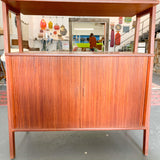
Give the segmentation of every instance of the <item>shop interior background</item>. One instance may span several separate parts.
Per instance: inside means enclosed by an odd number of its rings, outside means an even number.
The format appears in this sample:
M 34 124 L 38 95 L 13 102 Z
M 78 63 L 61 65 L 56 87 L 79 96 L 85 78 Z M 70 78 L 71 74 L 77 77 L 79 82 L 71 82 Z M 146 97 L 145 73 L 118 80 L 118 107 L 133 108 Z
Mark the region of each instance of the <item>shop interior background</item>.
M 49 37 L 47 40 L 46 48 L 45 50 L 48 51 L 56 51 L 57 49 L 57 42 L 59 33 L 60 32 L 55 30 L 54 25 L 58 24 L 60 28 L 63 24 L 66 30 L 66 35 L 61 37 L 62 45 L 62 50 L 67 51 L 69 51 L 69 19 L 72 18 L 90 18 L 92 19 L 97 18 L 101 19 L 102 18 L 108 18 L 109 20 L 109 26 L 108 31 L 109 33 L 107 39 L 108 43 L 108 52 L 121 51 L 127 51 L 122 49 L 122 48 L 127 47 L 132 49 L 133 44 L 132 43 L 134 40 L 134 34 L 135 30 L 134 28 L 136 17 L 128 17 L 131 18 L 127 23 L 125 17 L 122 17 L 122 22 L 120 22 L 120 17 L 78 17 L 64 16 L 66 17 L 58 16 L 35 16 L 23 15 L 21 14 L 23 40 L 28 42 L 29 47 L 33 49 L 34 50 L 38 49 L 43 52 L 44 48 L 43 43 L 44 36 L 43 38 L 39 38 L 41 30 L 40 25 L 41 20 L 44 19 L 46 22 L 47 26 L 44 32 L 48 32 Z M 99 23 L 85 23 L 80 22 L 82 23 L 73 23 L 72 26 L 72 43 L 73 49 L 72 47 L 73 51 L 77 45 L 76 43 L 88 43 L 86 42 L 81 42 L 81 38 L 82 40 L 84 37 L 84 41 L 89 38 L 89 34 L 93 32 L 96 37 L 97 35 L 99 41 L 104 35 L 104 26 Z M 13 45 L 12 39 L 17 39 L 17 30 L 15 20 L 15 16 L 12 12 L 9 15 L 11 43 L 11 51 L 13 52 L 17 52 L 18 50 L 18 45 Z M 141 19 L 140 32 L 140 36 L 143 35 L 149 31 L 149 15 L 147 15 L 142 18 Z M 120 45 L 117 45 L 111 46 L 111 35 L 112 25 L 114 25 L 114 37 L 118 31 L 119 32 L 121 36 L 121 41 Z M 144 43 L 139 47 L 138 52 L 141 53 L 145 53 L 146 44 Z M 3 36 L 0 36 L 0 47 L 1 53 L 4 48 Z M 159 23 L 158 19 L 160 19 L 160 15 L 159 11 L 160 9 L 160 5 L 158 5 L 157 8 L 156 21 L 157 19 L 156 23 Z M 3 28 L 3 24 L 2 21 L 3 19 L 2 14 L 2 10 L 0 10 L 0 27 Z M 53 29 L 48 29 L 47 31 L 48 25 L 50 21 L 53 23 Z M 75 51 L 83 51 L 82 49 L 78 49 Z M 0 9 L 2 6 L 2 2 L 0 2 Z M 78 40 L 80 42 L 75 42 Z M 54 35 L 56 31 L 56 35 Z M 89 50 L 84 50 L 87 51 Z

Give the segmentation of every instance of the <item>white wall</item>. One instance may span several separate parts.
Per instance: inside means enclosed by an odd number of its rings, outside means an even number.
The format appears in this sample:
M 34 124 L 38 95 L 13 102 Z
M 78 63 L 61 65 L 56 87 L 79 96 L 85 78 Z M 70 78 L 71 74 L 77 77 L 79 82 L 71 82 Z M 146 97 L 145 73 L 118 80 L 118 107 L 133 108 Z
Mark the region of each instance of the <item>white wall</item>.
M 52 22 L 54 26 L 57 22 L 60 27 L 62 24 L 65 25 L 65 26 L 68 32 L 69 28 L 69 26 L 68 17 L 62 18 L 64 17 L 57 17 L 57 18 L 54 16 L 32 16 L 30 17 L 29 26 L 29 31 L 33 34 L 30 34 L 30 39 L 33 39 L 37 37 L 39 32 L 40 32 L 40 22 L 43 17 L 48 25 L 49 21 L 53 21 Z M 68 36 L 68 33 L 67 34 Z
M 132 17 L 132 22 L 128 23 L 125 23 L 124 20 L 124 16 L 123 18 L 123 23 L 121 25 L 121 30 L 118 32 L 121 34 L 121 38 L 121 42 L 125 40 L 126 38 L 130 37 L 131 34 L 130 33 L 126 33 L 124 38 L 124 36 L 122 36 L 124 34 L 123 31 L 123 26 L 129 26 L 129 29 L 133 28 L 132 27 L 133 22 L 135 19 L 135 17 Z M 109 45 L 108 49 L 109 47 L 109 52 L 112 52 L 117 51 L 117 48 L 120 48 L 118 47 L 115 48 L 115 45 L 114 47 L 110 47 L 111 32 L 111 26 L 109 29 Z M 118 23 L 119 25 L 119 17 L 110 17 L 110 25 L 112 23 L 116 26 Z M 115 35 L 117 33 L 115 27 L 114 30 Z
M 102 25 L 99 23 L 95 23 L 89 22 L 91 23 L 85 22 L 75 22 L 73 23 L 72 24 L 72 31 L 73 29 L 72 34 L 75 35 L 90 35 L 90 33 L 93 33 L 95 35 L 103 35 L 104 37 L 104 25 Z M 75 30 L 75 28 L 93 28 L 93 30 Z
M 0 0 L 0 27 L 3 28 L 3 24 L 2 13 L 2 2 Z
M 57 23 L 59 26 L 64 25 L 67 30 L 67 34 L 64 38 L 68 36 L 69 36 L 69 17 L 67 16 L 63 17 L 57 16 L 59 17 L 51 16 L 52 17 L 47 16 L 43 17 L 43 16 L 33 16 L 30 18 L 29 29 L 30 34 L 29 37 L 29 43 L 30 47 L 34 47 L 37 48 L 38 47 L 42 48 L 42 43 L 39 41 L 34 41 L 35 38 L 37 38 L 40 31 L 40 22 L 42 18 L 44 18 L 47 24 L 50 22 L 48 21 L 52 21 L 53 25 L 53 26 Z M 95 36 L 96 34 L 100 35 L 104 35 L 104 26 L 100 25 L 95 25 L 95 23 L 73 23 L 73 35 L 88 35 L 92 32 L 94 32 Z M 74 28 L 94 28 L 94 31 L 75 31 Z M 54 31 L 54 29 L 50 30 L 53 31 Z
M 2 2 L 0 0 L 0 27 L 3 28 L 3 23 L 2 10 Z M 4 45 L 3 36 L 0 36 L 0 50 L 4 48 Z
M 41 28 L 40 27 L 40 22 L 43 17 L 48 25 L 49 21 L 52 21 L 53 25 L 54 26 L 57 22 L 59 26 L 64 25 L 67 30 L 67 35 L 65 36 L 69 36 L 69 17 L 66 16 L 65 18 L 63 17 L 47 16 L 30 16 L 29 21 L 29 46 L 35 48 L 42 48 L 42 44 L 41 41 L 34 41 L 35 38 L 37 38 Z M 52 29 L 51 32 L 55 30 L 53 29 Z
M 114 50 L 119 51 L 117 50 L 123 47 L 121 46 L 124 46 L 134 40 L 134 36 L 133 36 L 135 32 L 135 29 L 133 29 L 133 30 L 123 36 L 122 37 L 121 41 L 123 41 L 127 39 L 129 39 L 123 43 L 121 43 L 121 45 L 116 47 L 116 49 Z M 146 32 L 149 31 L 149 14 L 147 15 L 142 17 L 140 21 L 140 22 L 144 22 L 142 21 L 146 20 L 145 22 L 140 24 L 140 30 L 139 35 L 141 35 Z M 160 12 L 158 13 L 156 13 L 156 24 L 160 23 Z M 156 7 L 157 12 L 160 11 L 160 5 L 157 5 L 157 9 Z M 136 17 L 133 17 L 133 20 L 136 20 Z M 142 32 L 142 27 L 144 28 Z
M 29 40 L 30 46 L 31 47 L 36 47 L 42 45 L 38 42 L 36 42 L 33 40 L 37 37 L 40 30 L 40 21 L 42 18 L 42 16 L 26 16 L 22 15 L 22 19 L 24 22 L 29 24 L 30 25 L 26 25 L 22 24 L 22 28 L 23 38 L 25 40 Z M 47 23 L 51 20 L 53 23 L 53 24 L 57 23 L 60 25 L 64 24 L 68 32 L 67 35 L 68 37 L 69 29 L 69 17 L 65 17 L 65 18 L 60 17 L 56 18 L 55 16 L 53 17 L 46 16 L 44 17 Z M 11 16 L 10 23 L 10 28 L 11 38 L 16 38 L 17 36 L 17 30 L 15 26 L 14 19 L 15 15 L 12 14 Z M 121 41 L 123 41 L 128 38 L 129 38 L 128 41 L 125 42 L 128 43 L 134 39 L 134 37 L 132 36 L 134 33 L 134 28 L 132 31 L 126 34 L 125 33 L 125 38 L 123 35 Z M 115 25 L 118 24 L 119 20 L 119 17 L 110 17 L 110 23 L 115 23 Z M 0 26 L 3 27 L 2 18 L 2 3 L 0 0 Z M 3 42 L 3 36 L 0 36 L 0 49 L 2 49 L 4 47 Z M 127 24 L 123 22 L 122 26 L 131 26 L 129 27 L 132 28 L 132 23 Z M 109 46 L 109 51 L 114 51 L 114 48 L 110 48 L 110 44 Z M 147 24 L 148 25 L 149 22 L 146 21 L 144 24 L 144 28 Z M 160 18 L 160 13 L 158 13 L 156 19 Z M 123 43 L 116 49 L 120 48 L 124 45 L 126 45 Z M 158 5 L 156 10 L 160 10 L 160 5 Z M 110 30 L 109 28 L 109 40 L 110 38 L 111 28 Z M 120 32 L 122 35 L 123 33 L 123 27 L 122 28 Z M 142 20 L 146 19 L 146 16 L 142 18 Z M 144 31 L 144 32 L 148 30 L 148 28 L 147 27 Z M 133 16 L 132 21 L 136 19 Z M 159 23 L 159 21 L 156 22 Z M 140 34 L 142 34 L 141 31 Z M 103 17 L 98 17 L 101 18 Z M 106 16 L 105 18 L 107 18 Z
M 42 45 L 40 41 L 34 41 L 34 39 L 38 37 L 38 33 L 40 32 L 40 22 L 42 18 L 42 16 L 32 16 L 30 17 L 29 26 L 29 41 L 30 47 L 36 47 L 34 48 L 41 47 L 42 47 Z M 69 29 L 69 17 L 65 16 L 64 18 L 60 17 L 55 18 L 57 17 L 54 16 L 50 17 L 48 16 L 43 17 L 46 21 L 47 23 L 47 25 L 50 20 L 53 22 L 53 26 L 56 22 L 57 23 L 60 25 L 64 24 L 66 28 L 68 32 L 67 31 L 67 35 L 68 37 Z M 80 31 L 76 31 L 75 32 L 74 27 L 77 28 L 90 28 L 88 27 L 94 28 L 93 23 L 73 23 L 73 34 L 78 35 Z M 98 28 L 93 31 L 81 31 L 81 34 L 87 35 L 85 34 L 90 34 L 90 32 L 94 32 L 95 31 L 94 35 L 99 34 L 104 35 L 104 28 L 103 26 L 99 26 L 99 28 Z M 130 32 L 125 34 L 125 36 L 122 36 L 121 42 L 125 40 L 126 39 L 128 39 L 129 40 L 125 42 L 128 43 L 134 39 L 134 36 L 131 35 L 134 35 L 134 29 Z M 125 23 L 123 19 L 123 22 L 122 27 L 120 31 L 120 34 L 123 35 L 123 26 L 129 26 L 131 30 L 132 26 L 132 24 L 135 19 L 136 21 L 136 18 L 134 17 L 132 17 L 132 22 L 130 23 Z M 115 25 L 119 23 L 119 17 L 104 17 L 110 19 L 110 23 L 114 23 Z M 109 51 L 111 52 L 115 50 L 115 48 L 114 47 L 110 47 L 110 42 L 109 43 Z M 124 44 L 124 43 L 117 47 L 116 48 L 117 51 L 119 47 L 120 49 L 121 47 L 126 44 Z M 110 36 L 111 30 L 109 27 L 109 40 L 110 40 Z M 145 17 L 141 18 L 143 19 L 147 18 Z M 103 17 L 98 17 L 101 18 L 105 18 Z M 116 31 L 115 29 L 115 33 L 116 35 Z M 76 18 L 78 17 L 73 17 Z M 92 18 L 94 17 L 89 17 Z M 88 18 L 87 16 L 86 18 Z
M 26 23 L 25 25 L 23 22 L 22 25 L 22 32 L 23 40 L 29 40 L 29 25 L 26 25 L 28 22 L 29 24 L 30 19 L 29 21 L 30 16 L 27 16 L 21 15 L 21 19 Z M 11 13 L 11 17 L 9 18 L 10 32 L 10 38 L 12 39 L 16 38 L 14 39 L 17 39 L 17 29 L 15 25 L 15 14 Z M 3 28 L 3 22 L 2 7 L 2 3 L 0 0 L 0 27 Z M 4 49 L 4 41 L 3 36 L 0 36 L 0 50 Z

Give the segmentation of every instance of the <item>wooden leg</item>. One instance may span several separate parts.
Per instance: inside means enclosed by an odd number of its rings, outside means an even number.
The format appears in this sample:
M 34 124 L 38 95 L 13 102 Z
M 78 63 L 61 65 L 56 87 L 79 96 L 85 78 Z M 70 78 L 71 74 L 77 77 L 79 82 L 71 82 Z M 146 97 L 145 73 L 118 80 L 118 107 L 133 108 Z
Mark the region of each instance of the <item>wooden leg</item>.
M 15 133 L 11 131 L 9 131 L 9 138 L 10 152 L 10 159 L 14 159 L 15 157 Z
M 144 131 L 143 140 L 143 151 L 144 155 L 146 155 L 147 157 L 148 153 L 149 139 L 149 129 L 145 129 Z

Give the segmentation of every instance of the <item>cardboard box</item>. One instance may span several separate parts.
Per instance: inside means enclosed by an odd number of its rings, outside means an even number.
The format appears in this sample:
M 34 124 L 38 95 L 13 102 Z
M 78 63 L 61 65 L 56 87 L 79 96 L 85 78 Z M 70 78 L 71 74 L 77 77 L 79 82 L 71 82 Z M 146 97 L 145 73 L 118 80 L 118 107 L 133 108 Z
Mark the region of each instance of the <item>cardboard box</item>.
M 0 29 L 0 35 L 3 35 L 3 30 Z

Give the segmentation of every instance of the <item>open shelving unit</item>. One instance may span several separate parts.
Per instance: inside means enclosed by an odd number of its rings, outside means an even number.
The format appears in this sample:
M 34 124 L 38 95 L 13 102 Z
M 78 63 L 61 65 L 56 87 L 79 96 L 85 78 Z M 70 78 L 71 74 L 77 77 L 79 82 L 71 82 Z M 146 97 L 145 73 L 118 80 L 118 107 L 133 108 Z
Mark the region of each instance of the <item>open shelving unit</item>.
M 10 154 L 11 159 L 15 158 L 15 132 L 40 131 L 52 131 L 107 130 L 144 130 L 143 149 L 143 153 L 148 156 L 149 132 L 150 106 L 154 47 L 155 21 L 156 5 L 160 2 L 157 0 L 69 0 L 2 0 L 3 12 L 4 34 L 5 56 L 6 54 L 7 75 L 8 108 L 9 126 Z M 110 53 L 106 52 L 102 53 L 90 53 L 84 54 L 80 53 L 68 52 L 23 52 L 20 13 L 27 15 L 52 15 L 75 16 L 119 16 L 130 17 L 136 15 L 136 24 L 134 44 L 134 49 L 133 53 L 126 53 L 116 52 Z M 146 14 L 150 14 L 150 28 L 148 53 L 144 54 L 138 54 L 137 50 L 140 24 L 140 18 Z M 8 11 L 10 10 L 16 14 L 17 22 L 19 49 L 19 53 L 10 53 L 10 44 Z

